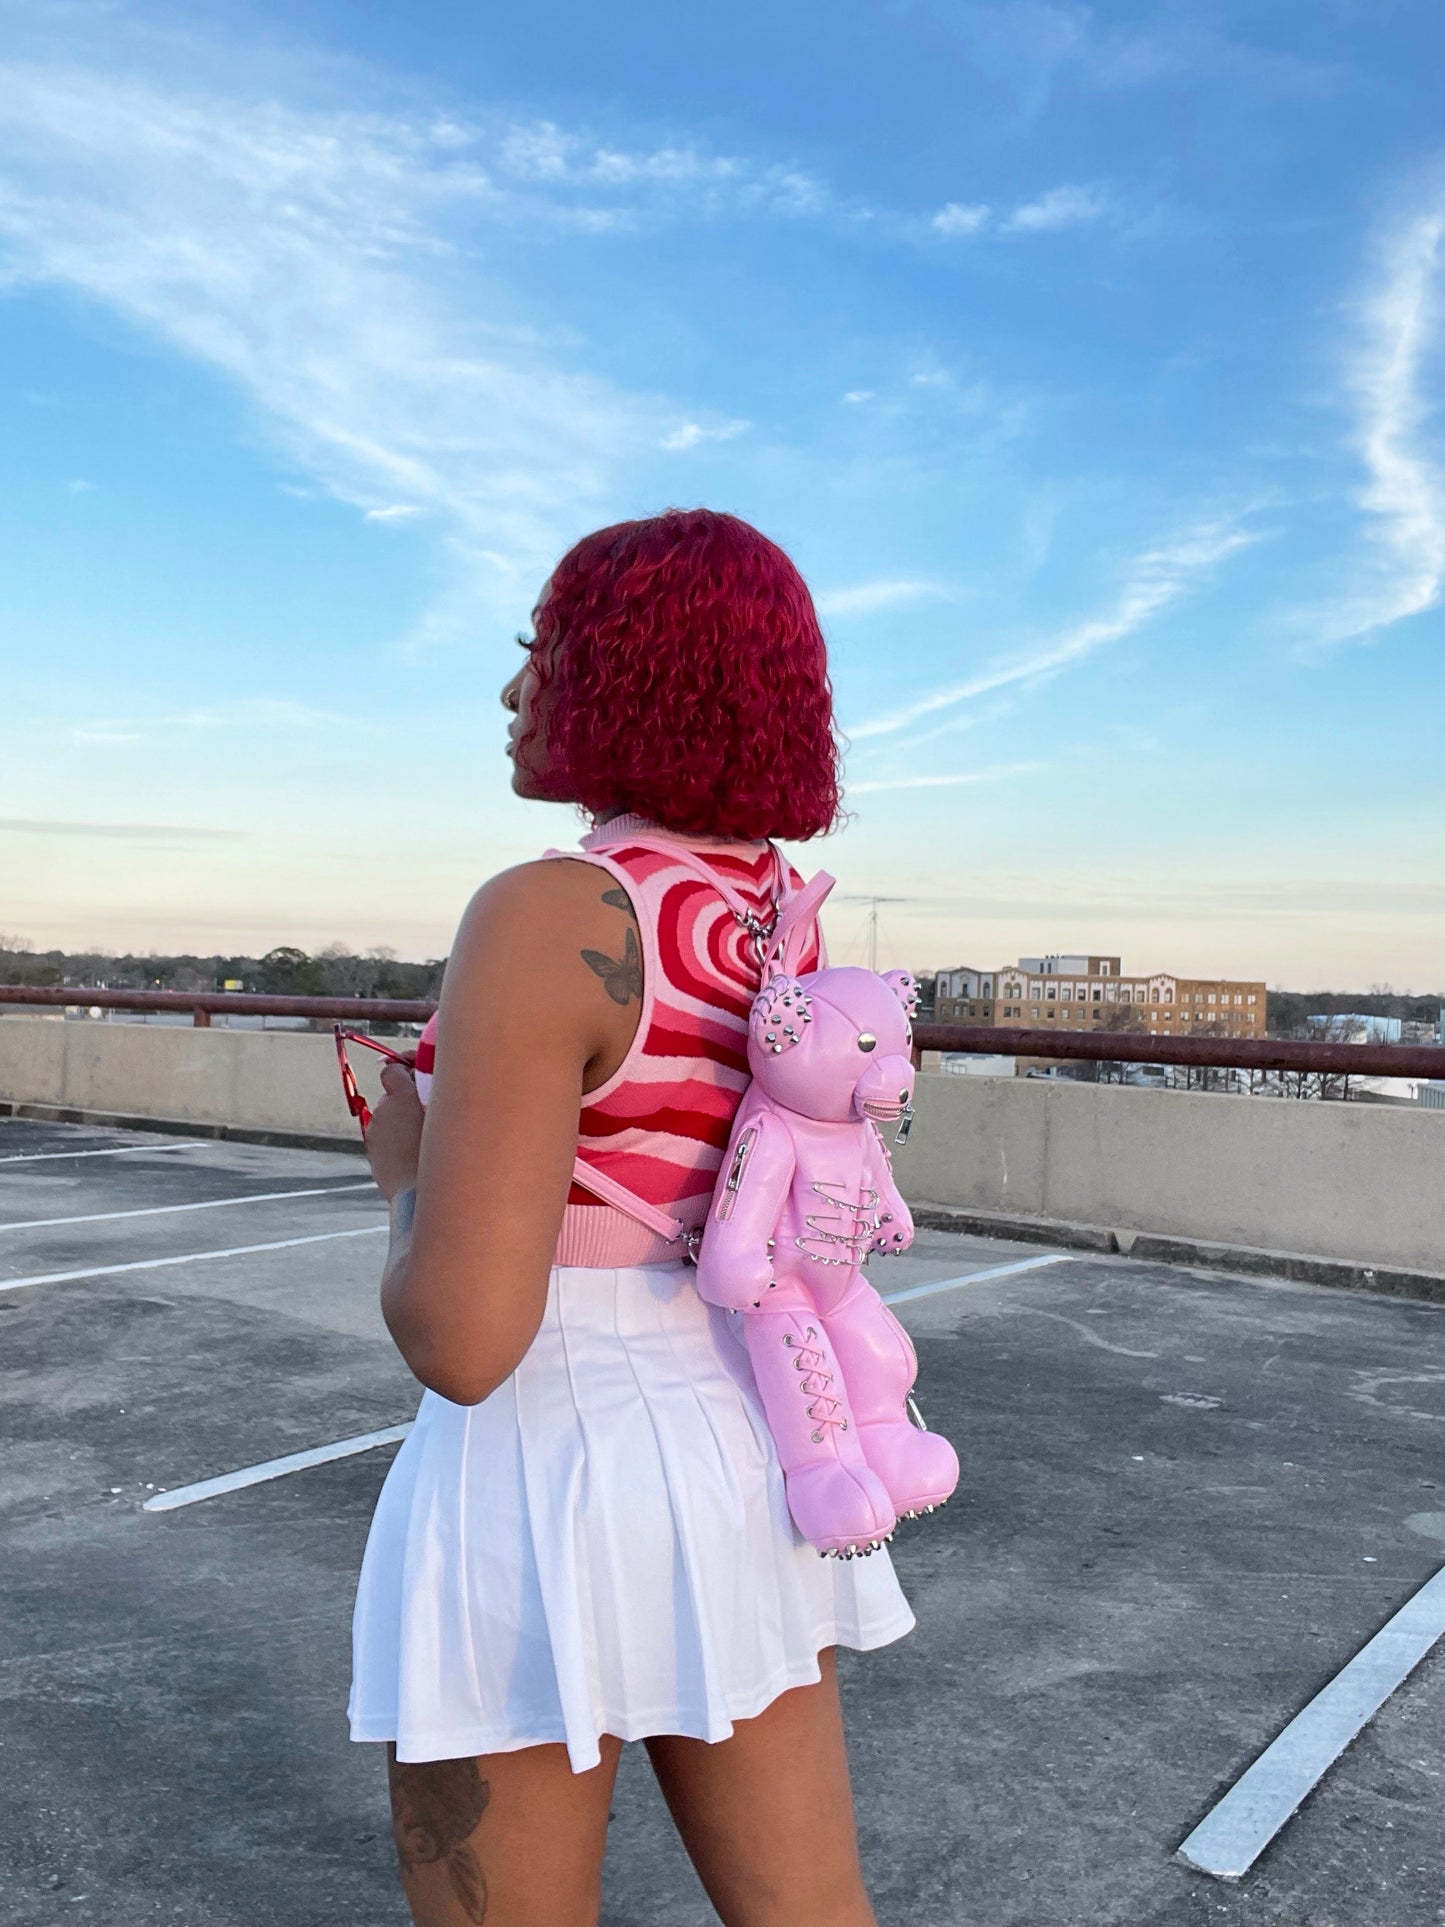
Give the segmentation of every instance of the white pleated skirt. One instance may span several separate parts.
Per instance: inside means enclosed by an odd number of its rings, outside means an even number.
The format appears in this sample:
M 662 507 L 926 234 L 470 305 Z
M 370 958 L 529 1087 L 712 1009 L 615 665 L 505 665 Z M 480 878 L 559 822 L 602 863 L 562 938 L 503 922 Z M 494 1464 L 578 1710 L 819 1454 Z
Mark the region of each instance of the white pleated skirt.
M 834 1643 L 865 1651 L 900 1638 L 915 1622 L 885 1549 L 853 1562 L 825 1559 L 794 1530 L 781 1471 L 734 1315 L 703 1304 L 685 1264 L 616 1269 L 554 1267 L 540 1331 L 516 1372 L 480 1405 L 464 1408 L 428 1391 L 377 1502 L 357 1591 L 349 1720 L 353 1740 L 395 1742 L 400 1761 L 446 1759 L 563 1741 L 574 1772 L 597 1765 L 601 1734 L 632 1740 L 663 1733 L 720 1741 L 787 1689 L 819 1680 L 818 1651 Z

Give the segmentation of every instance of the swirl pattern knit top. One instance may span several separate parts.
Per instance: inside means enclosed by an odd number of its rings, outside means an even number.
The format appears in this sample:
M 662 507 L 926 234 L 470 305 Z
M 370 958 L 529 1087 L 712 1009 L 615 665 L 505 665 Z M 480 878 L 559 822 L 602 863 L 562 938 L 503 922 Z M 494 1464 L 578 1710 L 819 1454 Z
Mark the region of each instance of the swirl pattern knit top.
M 750 1080 L 746 1060 L 747 1014 L 761 977 L 752 939 L 716 890 L 688 865 L 628 838 L 675 843 L 710 865 L 768 925 L 779 899 L 801 887 L 801 877 L 770 843 L 717 840 L 666 831 L 636 815 L 619 816 L 583 838 L 576 857 L 608 872 L 625 887 L 638 921 L 643 963 L 642 1009 L 634 1042 L 614 1075 L 585 1097 L 579 1118 L 578 1157 L 691 1227 L 704 1219 L 739 1102 Z M 613 1267 L 662 1262 L 678 1255 L 660 1236 L 573 1183 L 555 1257 L 559 1265 Z M 803 938 L 796 969 L 813 971 L 826 961 L 816 919 Z

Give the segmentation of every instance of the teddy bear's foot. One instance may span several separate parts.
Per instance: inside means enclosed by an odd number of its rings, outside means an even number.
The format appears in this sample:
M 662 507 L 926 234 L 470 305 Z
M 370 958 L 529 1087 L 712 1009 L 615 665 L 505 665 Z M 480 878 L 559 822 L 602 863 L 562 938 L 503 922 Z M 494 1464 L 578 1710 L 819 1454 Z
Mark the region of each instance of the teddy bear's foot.
M 784 1469 L 789 1509 L 800 1533 L 821 1551 L 845 1558 L 857 1557 L 875 1549 L 884 1534 L 892 1530 L 897 1520 L 885 1488 L 864 1463 L 847 1466 L 834 1461 Z
M 862 1423 L 857 1426 L 858 1440 L 868 1464 L 884 1485 L 900 1518 L 931 1511 L 951 1496 L 959 1479 L 959 1463 L 952 1445 L 941 1434 L 920 1430 L 905 1420 L 889 1422 Z

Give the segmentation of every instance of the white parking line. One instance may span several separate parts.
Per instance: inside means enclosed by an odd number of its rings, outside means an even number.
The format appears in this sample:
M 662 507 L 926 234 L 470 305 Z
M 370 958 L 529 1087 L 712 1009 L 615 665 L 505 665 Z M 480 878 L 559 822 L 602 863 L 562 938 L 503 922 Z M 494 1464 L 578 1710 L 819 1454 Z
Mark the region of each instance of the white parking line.
M 12 1154 L 0 1157 L 0 1166 L 15 1163 L 141 1153 L 145 1151 L 172 1151 L 190 1148 L 198 1148 L 210 1144 L 213 1140 L 195 1140 L 155 1144 L 141 1144 L 97 1149 L 28 1154 Z
M 1445 1568 L 1440 1569 L 1284 1729 L 1177 1849 L 1180 1857 L 1199 1870 L 1223 1879 L 1241 1878 L 1355 1736 L 1445 1633 Z
M 1076 1254 L 1065 1252 L 1050 1253 L 987 1268 L 955 1277 L 923 1284 L 891 1293 L 882 1294 L 883 1302 L 890 1305 L 960 1287 L 1032 1270 L 1072 1260 Z
M 186 1486 L 159 1493 L 145 1501 L 142 1509 L 149 1511 L 167 1511 L 190 1505 L 217 1495 L 281 1477 L 291 1473 L 360 1453 L 403 1439 L 412 1429 L 411 1421 L 366 1434 L 356 1436 L 263 1462 Z
M 146 1511 L 166 1511 L 186 1506 L 218 1495 L 378 1447 L 404 1438 L 412 1430 L 410 1422 L 268 1461 L 156 1495 L 143 1503 Z M 1070 1253 L 1053 1253 L 994 1267 L 965 1276 L 934 1282 L 885 1296 L 885 1302 L 892 1303 L 966 1284 L 1066 1261 Z M 262 1246 L 251 1249 L 269 1249 L 275 1247 Z
M 218 1208 L 254 1203 L 375 1189 L 373 1180 L 263 1194 L 254 1194 L 164 1206 L 134 1208 L 120 1211 L 27 1221 L 0 1222 L 0 1233 L 25 1229 L 45 1228 Z
M 39 1285 L 121 1274 L 311 1245 L 316 1243 L 382 1233 L 388 1230 L 388 1222 L 373 1225 L 231 1248 L 226 1248 L 117 1264 L 101 1265 L 11 1279 L 0 1279 L 0 1292 Z

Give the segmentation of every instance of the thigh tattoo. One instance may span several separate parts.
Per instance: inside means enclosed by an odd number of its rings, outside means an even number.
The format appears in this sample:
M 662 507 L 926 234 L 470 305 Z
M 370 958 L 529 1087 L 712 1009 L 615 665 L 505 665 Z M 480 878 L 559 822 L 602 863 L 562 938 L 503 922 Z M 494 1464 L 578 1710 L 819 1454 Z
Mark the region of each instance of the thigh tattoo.
M 468 1842 L 482 1819 L 490 1797 L 489 1783 L 482 1778 L 475 1758 L 410 1764 L 397 1762 L 392 1751 L 389 1776 L 394 1828 L 402 1877 L 423 1866 L 444 1865 L 453 1892 L 468 1921 L 482 1926 L 487 1914 L 487 1883 L 477 1856 Z

